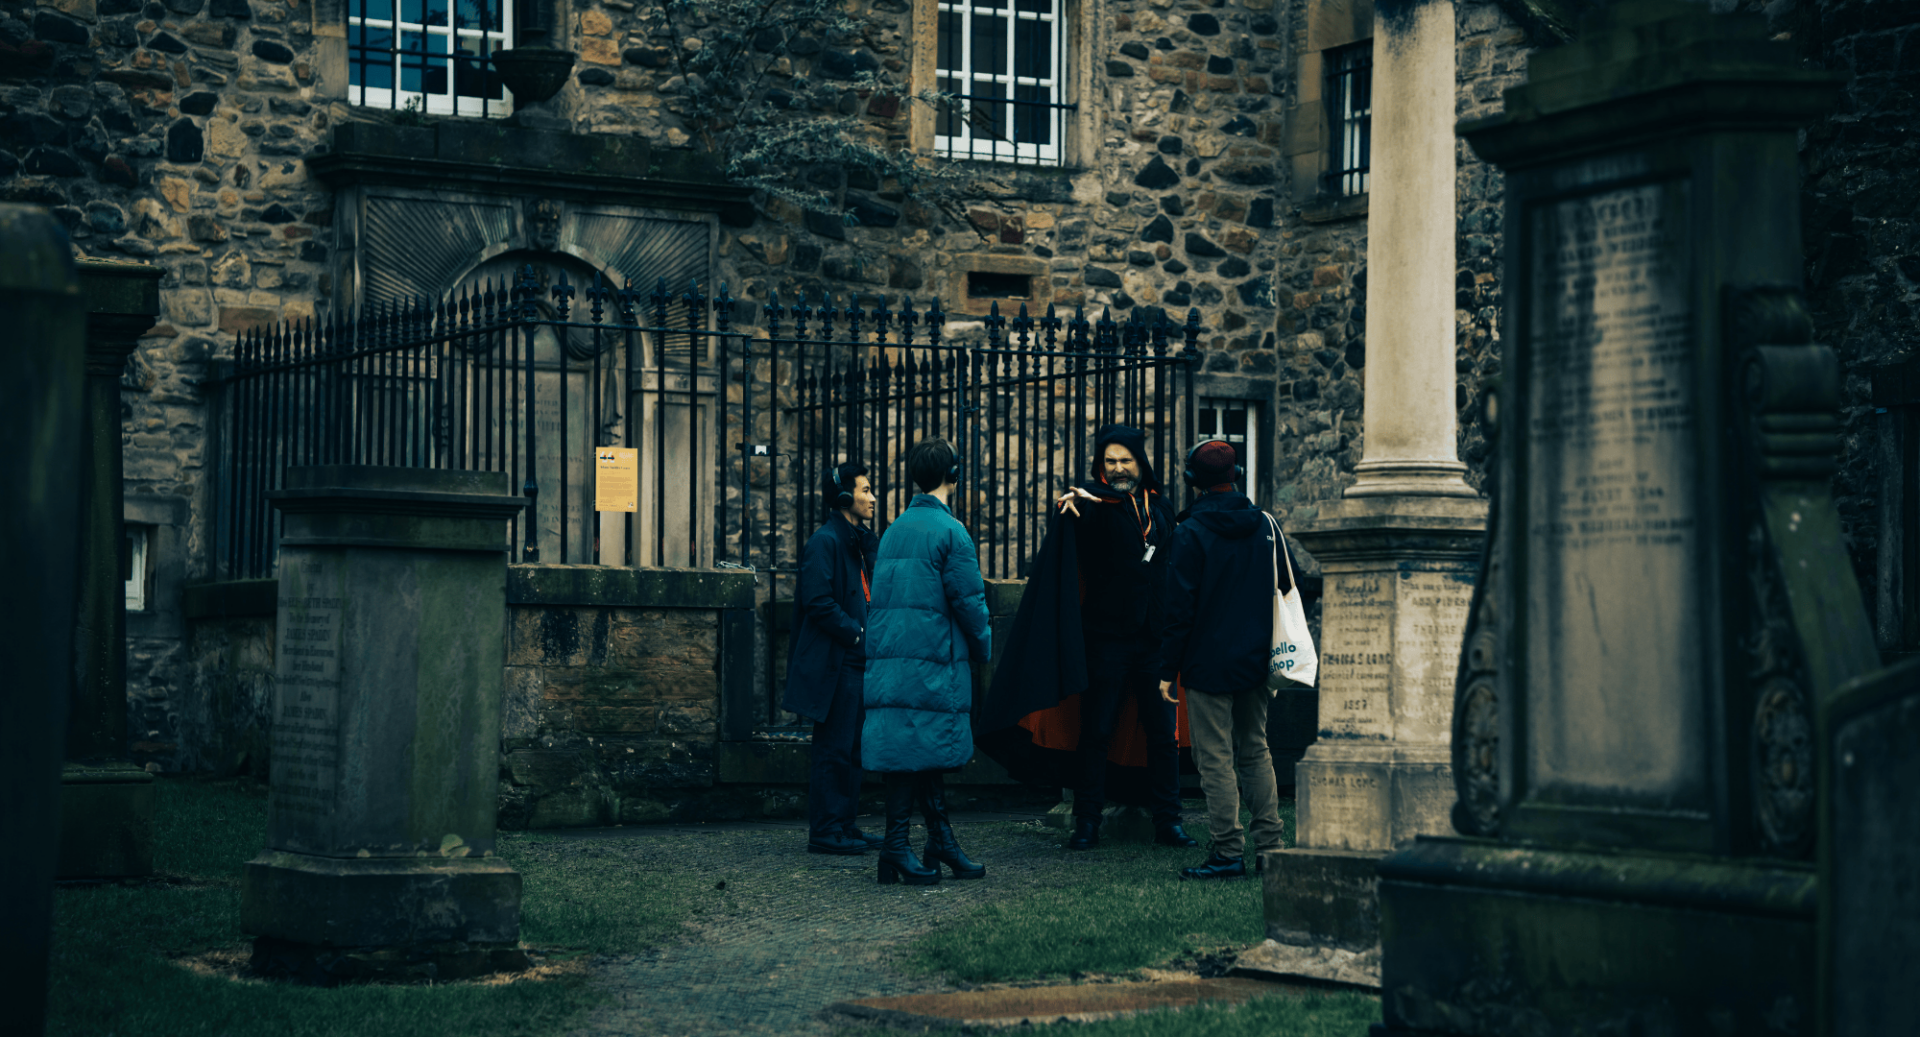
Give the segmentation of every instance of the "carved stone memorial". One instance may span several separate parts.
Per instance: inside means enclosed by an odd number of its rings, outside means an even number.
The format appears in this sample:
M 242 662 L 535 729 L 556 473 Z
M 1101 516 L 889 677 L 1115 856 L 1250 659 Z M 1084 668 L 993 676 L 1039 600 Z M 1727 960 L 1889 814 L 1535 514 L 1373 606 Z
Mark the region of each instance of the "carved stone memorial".
M 348 466 L 289 469 L 285 488 L 270 495 L 284 517 L 281 545 L 267 848 L 243 871 L 242 927 L 255 937 L 255 969 L 318 983 L 377 977 L 453 978 L 525 966 L 518 946 L 520 879 L 494 852 L 505 623 L 505 525 L 524 506 L 502 473 Z
M 1454 836 L 1423 836 L 1379 864 L 1385 1034 L 1805 1033 L 1815 1011 L 1814 720 L 1819 704 L 1879 662 L 1828 487 L 1838 452 L 1840 377 L 1835 354 L 1814 342 L 1803 301 L 1794 131 L 1832 101 L 1833 76 L 1803 67 L 1761 20 L 1667 0 L 1637 0 L 1611 8 L 1574 43 L 1533 55 L 1527 84 L 1506 91 L 1506 114 L 1459 127 L 1472 147 L 1506 172 L 1507 362 L 1489 549 L 1467 621 L 1453 713 Z

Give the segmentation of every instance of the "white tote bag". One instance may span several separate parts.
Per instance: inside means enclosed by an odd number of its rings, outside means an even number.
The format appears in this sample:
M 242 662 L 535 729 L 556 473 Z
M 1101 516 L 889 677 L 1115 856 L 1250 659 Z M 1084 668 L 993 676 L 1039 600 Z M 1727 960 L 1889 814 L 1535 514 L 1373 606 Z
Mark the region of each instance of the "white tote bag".
M 1269 513 L 1266 518 L 1279 545 L 1279 555 L 1286 560 L 1290 588 L 1283 594 L 1278 591 L 1278 561 L 1274 562 L 1271 637 L 1267 682 L 1270 692 L 1276 693 L 1290 683 L 1313 686 L 1317 678 L 1317 655 L 1311 636 L 1285 538 L 1274 518 Z

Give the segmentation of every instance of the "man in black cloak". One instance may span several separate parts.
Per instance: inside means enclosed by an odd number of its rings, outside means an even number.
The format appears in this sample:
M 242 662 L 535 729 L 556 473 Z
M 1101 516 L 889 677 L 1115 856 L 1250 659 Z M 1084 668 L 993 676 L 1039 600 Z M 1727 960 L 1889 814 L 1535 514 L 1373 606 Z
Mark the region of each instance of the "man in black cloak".
M 1159 604 L 1164 580 L 1165 554 L 1174 523 L 1145 450 L 1145 433 L 1116 423 L 1096 430 L 1090 480 L 1060 496 L 1055 520 L 1034 561 L 1010 637 L 981 713 L 979 744 L 1019 781 L 1073 787 L 1075 827 L 1066 847 L 1079 851 L 1097 847 L 1102 812 L 1109 798 L 1150 807 L 1158 843 L 1186 847 L 1198 845 L 1181 827 L 1176 706 L 1163 700 L 1157 690 Z M 1144 734 L 1146 768 L 1109 764 L 1116 733 L 1132 741 Z

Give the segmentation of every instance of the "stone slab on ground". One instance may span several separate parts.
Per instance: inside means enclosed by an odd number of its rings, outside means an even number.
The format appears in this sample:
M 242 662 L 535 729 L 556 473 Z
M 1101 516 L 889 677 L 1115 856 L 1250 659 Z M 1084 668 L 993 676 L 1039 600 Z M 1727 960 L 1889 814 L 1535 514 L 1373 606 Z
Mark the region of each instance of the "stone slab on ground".
M 1378 993 L 1381 988 L 1381 953 L 1378 945 L 1366 950 L 1358 951 L 1326 946 L 1296 946 L 1269 939 L 1241 953 L 1229 972 L 1235 976 L 1258 977 L 1264 980 L 1310 980 L 1320 983 L 1355 987 Z
M 1083 1022 L 1124 1017 L 1152 1010 L 1184 1008 L 1207 1002 L 1240 1004 L 1262 996 L 1304 993 L 1304 988 L 1247 978 L 1192 978 L 1146 981 L 1007 988 L 864 999 L 834 1003 L 824 1010 L 824 1015 L 910 1028 L 1038 1025 L 1062 1021 Z

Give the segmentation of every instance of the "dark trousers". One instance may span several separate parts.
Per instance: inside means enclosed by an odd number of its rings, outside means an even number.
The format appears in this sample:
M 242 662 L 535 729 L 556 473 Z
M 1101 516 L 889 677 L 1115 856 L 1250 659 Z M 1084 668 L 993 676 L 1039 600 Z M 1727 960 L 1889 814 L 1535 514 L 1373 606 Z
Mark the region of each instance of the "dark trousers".
M 1123 702 L 1131 696 L 1147 737 L 1148 804 L 1156 824 L 1177 823 L 1180 819 L 1179 771 L 1175 705 L 1160 699 L 1157 680 L 1158 640 L 1150 636 L 1118 637 L 1091 635 L 1086 638 L 1089 687 L 1081 697 L 1081 726 L 1078 751 L 1080 778 L 1075 794 L 1074 816 L 1097 819 L 1106 804 L 1105 791 L 1108 752 Z
M 863 694 L 864 672 L 863 668 L 844 667 L 826 719 L 813 725 L 808 804 L 810 835 L 819 838 L 853 826 L 857 811 L 861 778 L 858 743 L 863 721 Z

